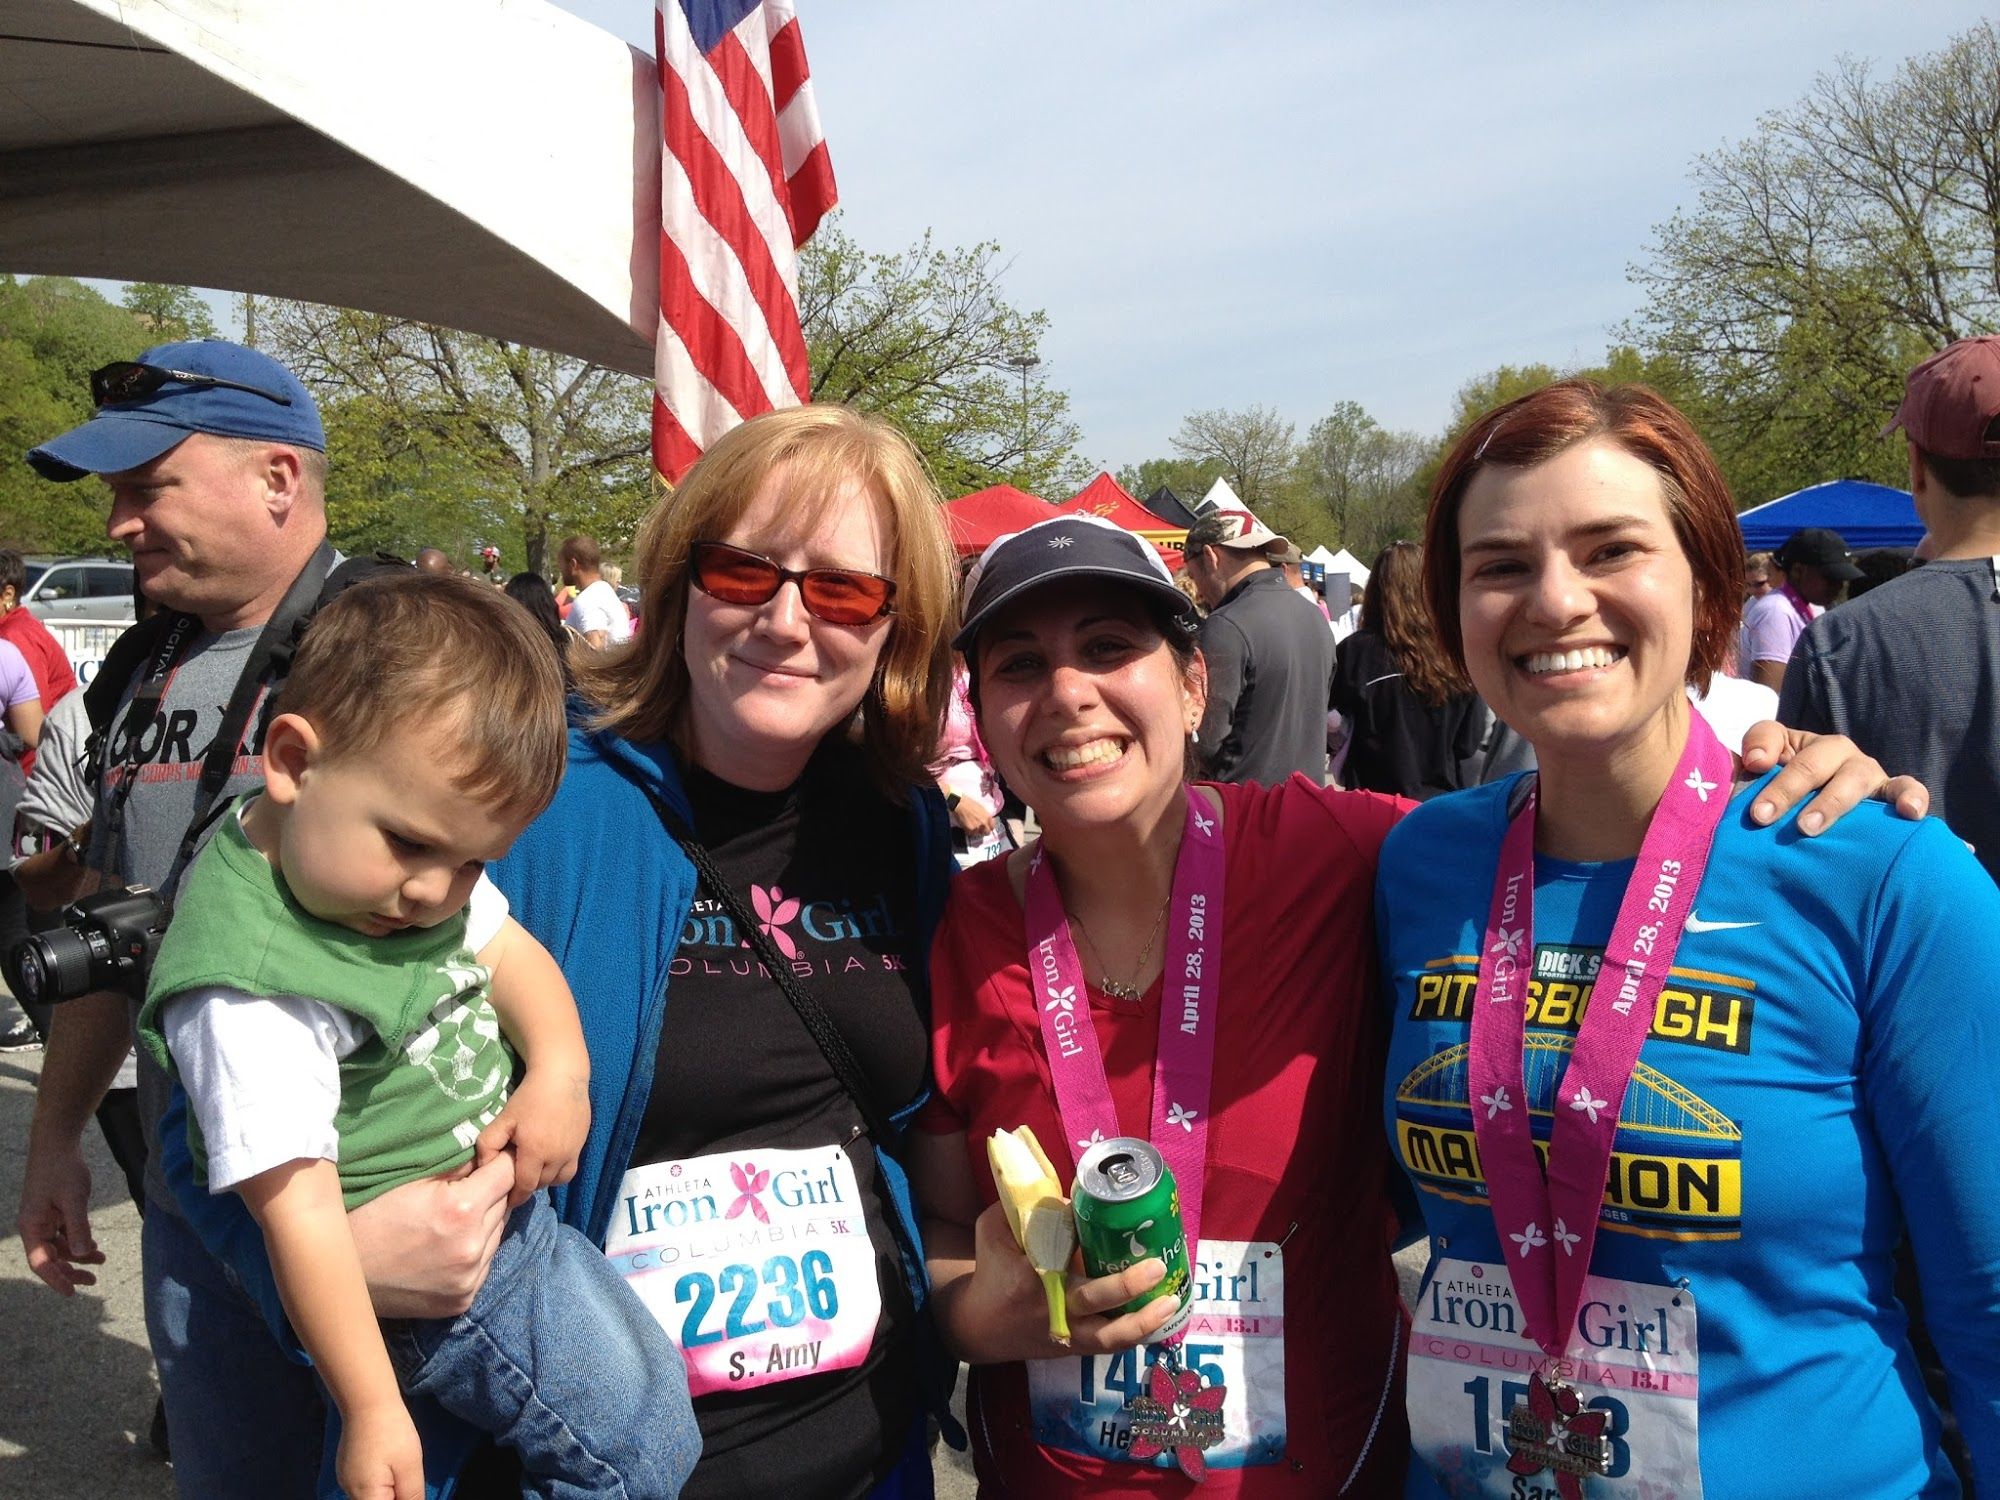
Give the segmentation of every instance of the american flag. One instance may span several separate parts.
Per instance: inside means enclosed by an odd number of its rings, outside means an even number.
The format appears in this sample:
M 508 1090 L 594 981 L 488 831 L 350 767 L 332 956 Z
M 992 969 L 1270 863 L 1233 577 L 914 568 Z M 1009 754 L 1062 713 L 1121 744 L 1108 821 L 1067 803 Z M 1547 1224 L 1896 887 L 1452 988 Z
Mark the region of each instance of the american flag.
M 653 456 L 658 471 L 675 482 L 718 436 L 750 415 L 804 401 L 810 393 L 809 367 L 796 301 L 796 253 L 838 199 L 792 0 L 656 0 L 656 46 L 663 97 L 661 318 L 656 345 Z

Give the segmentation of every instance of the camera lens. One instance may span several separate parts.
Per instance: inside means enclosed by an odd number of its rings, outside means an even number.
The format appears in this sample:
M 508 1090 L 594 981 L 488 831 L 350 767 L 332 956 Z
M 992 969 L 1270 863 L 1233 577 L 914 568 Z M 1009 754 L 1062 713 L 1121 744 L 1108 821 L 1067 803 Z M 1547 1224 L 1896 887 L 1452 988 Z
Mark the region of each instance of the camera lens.
M 22 991 L 22 999 L 38 1003 L 42 1000 L 46 978 L 41 956 L 31 940 L 20 945 L 15 954 L 17 972 Z
M 28 998 L 45 1004 L 70 999 L 89 992 L 92 987 L 93 972 L 105 956 L 103 940 L 94 933 L 84 935 L 68 929 L 58 929 L 27 939 L 15 949 L 15 962 Z

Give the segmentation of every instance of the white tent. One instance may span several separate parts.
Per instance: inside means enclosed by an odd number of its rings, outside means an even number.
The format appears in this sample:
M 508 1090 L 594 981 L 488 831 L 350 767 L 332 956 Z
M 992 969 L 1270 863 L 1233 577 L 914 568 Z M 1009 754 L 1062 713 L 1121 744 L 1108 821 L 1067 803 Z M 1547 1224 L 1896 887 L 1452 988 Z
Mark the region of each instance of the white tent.
M 658 314 L 659 105 L 652 58 L 541 0 L 7 0 L 0 52 L 0 270 L 173 282 L 314 300 L 418 318 L 564 352 L 638 374 L 650 374 Z
M 1204 515 L 1219 510 L 1235 510 L 1250 514 L 1259 525 L 1264 524 L 1244 501 L 1240 499 L 1225 479 L 1218 477 L 1197 505 L 1192 508 L 1196 515 Z
M 1331 566 L 1336 560 L 1336 554 L 1328 551 L 1322 543 L 1305 555 L 1307 561 L 1322 565 Z
M 1343 547 L 1327 561 L 1327 572 L 1332 573 L 1344 573 L 1348 575 L 1357 589 L 1365 587 L 1372 572 Z
M 1219 509 L 1248 510 L 1224 478 L 1218 477 L 1203 497 L 1193 508 L 1197 515 L 1206 514 Z

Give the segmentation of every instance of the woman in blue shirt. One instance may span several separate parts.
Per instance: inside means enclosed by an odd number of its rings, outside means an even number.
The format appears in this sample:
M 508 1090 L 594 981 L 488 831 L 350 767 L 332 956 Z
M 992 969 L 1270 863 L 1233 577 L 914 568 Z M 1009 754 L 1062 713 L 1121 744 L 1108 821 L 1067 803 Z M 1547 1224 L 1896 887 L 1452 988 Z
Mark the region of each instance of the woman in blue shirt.
M 2000 1483 L 2000 1201 L 1991 1081 L 2000 1071 L 2000 1021 L 1987 994 L 2000 949 L 2000 893 L 1949 830 L 1866 806 L 1819 837 L 1751 825 L 1762 782 L 1729 793 L 1731 766 L 1688 705 L 1726 658 L 1742 600 L 1743 551 L 1725 482 L 1686 418 L 1650 391 L 1569 380 L 1494 410 L 1465 434 L 1438 477 L 1426 534 L 1426 588 L 1446 646 L 1488 705 L 1535 748 L 1540 773 L 1425 803 L 1389 835 L 1379 871 L 1377 921 L 1393 1016 L 1385 1111 L 1394 1151 L 1418 1192 L 1433 1251 L 1411 1334 L 1412 1494 L 1543 1496 L 1957 1495 L 1892 1284 L 1894 1250 L 1907 1234 L 1977 1474 Z

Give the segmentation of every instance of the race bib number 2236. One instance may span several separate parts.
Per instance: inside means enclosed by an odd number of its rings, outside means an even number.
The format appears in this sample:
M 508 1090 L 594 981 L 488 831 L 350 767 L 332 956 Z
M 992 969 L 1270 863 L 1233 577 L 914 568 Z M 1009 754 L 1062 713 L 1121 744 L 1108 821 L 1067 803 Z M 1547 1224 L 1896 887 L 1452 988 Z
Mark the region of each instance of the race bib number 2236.
M 839 1145 L 806 1150 L 749 1150 L 631 1168 L 624 1176 L 605 1254 L 686 1356 L 691 1394 L 755 1388 L 864 1362 L 882 1313 L 876 1261 L 851 1162 Z

